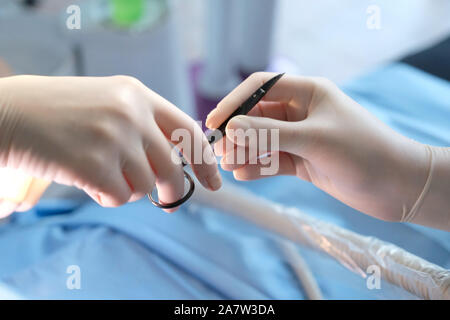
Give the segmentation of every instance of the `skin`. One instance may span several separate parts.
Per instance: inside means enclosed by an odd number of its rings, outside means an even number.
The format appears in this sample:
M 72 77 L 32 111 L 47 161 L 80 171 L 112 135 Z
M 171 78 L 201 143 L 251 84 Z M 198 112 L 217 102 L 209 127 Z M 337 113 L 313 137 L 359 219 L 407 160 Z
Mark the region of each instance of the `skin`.
M 427 214 L 419 213 L 414 222 L 450 231 L 450 214 L 443 212 L 442 208 L 449 208 L 450 172 L 450 153 L 448 148 L 428 147 L 399 134 L 387 126 L 342 92 L 330 81 L 320 78 L 296 77 L 285 75 L 267 94 L 262 101 L 245 116 L 234 117 L 228 124 L 226 138 L 215 144 L 215 153 L 222 157 L 220 164 L 224 170 L 232 171 L 237 180 L 252 180 L 268 177 L 261 174 L 262 163 L 250 164 L 252 159 L 248 154 L 261 155 L 268 152 L 279 155 L 280 166 L 277 175 L 293 175 L 310 182 L 342 202 L 366 214 L 388 221 L 401 221 L 414 205 L 422 191 L 430 171 L 430 149 L 434 154 L 435 171 L 430 189 L 433 193 L 426 196 L 421 204 Z M 209 115 L 206 124 L 211 129 L 217 128 L 251 93 L 275 74 L 269 73 L 255 73 L 224 98 Z M 258 149 L 257 143 L 250 146 L 248 140 L 239 141 L 233 132 L 238 129 L 279 129 L 279 148 L 275 150 Z M 238 163 L 235 156 L 239 151 L 247 154 L 246 163 Z

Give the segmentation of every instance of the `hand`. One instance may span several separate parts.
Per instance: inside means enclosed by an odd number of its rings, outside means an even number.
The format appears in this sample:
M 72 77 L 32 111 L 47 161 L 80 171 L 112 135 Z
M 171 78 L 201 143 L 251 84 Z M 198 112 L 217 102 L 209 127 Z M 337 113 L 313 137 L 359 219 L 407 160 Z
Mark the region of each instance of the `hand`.
M 266 95 L 262 101 L 245 116 L 238 116 L 232 119 L 227 126 L 226 137 L 214 145 L 216 154 L 223 156 L 221 163 L 222 168 L 233 172 L 235 178 L 239 180 L 251 180 L 265 177 L 261 172 L 261 160 L 255 161 L 256 156 L 270 152 L 270 157 L 278 157 L 279 163 L 278 175 L 293 175 L 308 181 L 337 199 L 358 210 L 381 219 L 392 221 L 400 221 L 403 215 L 411 209 L 418 197 L 425 183 L 429 166 L 428 156 L 426 147 L 395 132 L 342 92 L 330 81 L 319 78 L 296 77 L 285 75 Z M 221 101 L 208 117 L 206 124 L 209 128 L 216 128 L 255 90 L 275 74 L 257 73 L 252 75 Z M 279 145 L 277 149 L 258 148 L 257 144 L 249 145 L 249 139 L 238 140 L 233 130 L 238 129 L 279 129 Z M 237 163 L 236 158 L 240 151 L 246 154 L 246 163 Z M 249 156 L 255 148 L 254 156 Z
M 32 208 L 38 201 L 50 183 L 47 181 L 41 179 L 37 179 L 11 169 L 4 168 L 0 170 L 0 193 L 0 219 L 5 218 L 15 211 L 26 211 Z M 13 72 L 10 66 L 0 58 L 0 77 L 4 77 L 13 75 Z
M 18 76 L 0 79 L 0 166 L 20 169 L 33 176 L 68 185 L 73 185 L 85 191 L 102 206 L 118 206 L 142 197 L 156 185 L 161 202 L 172 202 L 182 197 L 184 189 L 184 177 L 181 165 L 172 161 L 172 147 L 169 141 L 172 132 L 177 129 L 185 129 L 195 137 L 192 143 L 198 143 L 206 155 L 214 160 L 214 154 L 204 135 L 195 135 L 194 130 L 199 127 L 190 117 L 135 79 L 127 76 L 119 76 L 102 78 Z M 215 161 L 203 161 L 192 166 L 198 179 L 207 189 L 216 190 L 221 187 L 221 179 Z
M 19 171 L 6 168 L 2 168 L 0 171 L 0 219 L 5 218 L 16 211 L 20 212 L 30 210 L 39 200 L 51 182 L 45 180 L 32 177 Z

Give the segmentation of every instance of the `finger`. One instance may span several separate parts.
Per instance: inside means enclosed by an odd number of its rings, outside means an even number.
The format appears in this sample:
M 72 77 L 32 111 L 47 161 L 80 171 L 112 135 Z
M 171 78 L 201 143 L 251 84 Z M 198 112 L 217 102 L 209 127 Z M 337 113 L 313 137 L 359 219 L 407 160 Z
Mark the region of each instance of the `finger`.
M 234 145 L 233 149 L 225 153 L 220 162 L 222 169 L 229 171 L 233 171 L 246 165 L 251 164 L 258 164 L 258 158 L 265 155 L 271 151 L 266 148 L 259 149 L 257 144 L 253 144 L 253 147 Z M 229 139 L 225 139 L 230 143 Z
M 91 198 L 103 207 L 117 207 L 126 203 L 127 203 L 131 196 L 131 189 L 123 176 L 120 164 L 115 165 L 111 165 L 107 167 L 103 167 L 97 172 L 93 172 L 91 178 L 94 182 L 83 186 L 83 189 Z
M 223 156 L 227 153 L 231 151 L 236 147 L 235 143 L 231 140 L 226 138 L 221 138 L 221 139 L 214 143 L 214 152 L 216 156 Z
M 220 174 L 218 170 L 217 163 L 213 150 L 202 131 L 200 126 L 191 118 L 173 105 L 160 97 L 154 97 L 160 100 L 160 102 L 164 107 L 159 109 L 155 114 L 155 118 L 158 125 L 162 130 L 167 138 L 180 147 L 185 158 L 191 165 L 194 172 L 197 178 L 204 187 L 212 190 L 216 190 L 220 188 L 222 183 Z
M 260 117 L 265 117 L 284 121 L 288 121 L 288 113 L 286 105 L 282 103 L 277 102 L 265 101 L 260 101 L 248 114 L 249 116 Z M 230 150 L 230 148 L 227 144 L 231 143 L 226 139 L 221 139 L 214 144 L 214 153 L 218 156 L 223 156 L 226 152 L 226 150 Z
M 257 164 L 249 164 L 237 169 L 232 172 L 236 180 L 241 180 L 243 181 L 259 179 L 272 176 L 279 175 L 296 175 L 296 167 L 295 162 L 290 154 L 281 152 L 276 152 L 264 159 L 259 159 Z
M 216 128 L 227 119 L 229 115 L 233 113 L 249 96 L 263 84 L 277 74 L 263 72 L 253 74 L 245 80 L 221 101 L 213 111 L 207 116 L 206 125 L 209 128 Z M 296 77 L 285 75 L 270 89 L 264 97 L 262 101 L 274 101 L 287 104 L 291 104 L 296 108 L 300 107 L 305 114 L 312 96 L 314 86 L 314 82 L 305 77 Z
M 221 159 L 221 167 L 227 171 L 232 171 L 236 174 L 242 171 L 237 169 L 242 169 L 247 168 L 243 171 L 244 173 L 247 169 L 251 175 L 252 172 L 260 174 L 261 171 L 265 172 L 264 176 L 273 175 L 294 175 L 303 180 L 311 182 L 310 170 L 306 167 L 310 167 L 309 162 L 304 158 L 289 153 L 281 152 L 273 152 L 269 154 L 254 156 L 256 155 L 247 156 L 248 161 L 244 164 L 238 163 L 237 161 L 231 164 L 225 157 Z M 272 169 L 272 173 L 266 169 L 269 165 Z M 276 171 L 278 165 L 281 171 Z M 251 154 L 246 148 L 247 154 Z M 236 148 L 244 148 L 239 146 Z
M 227 144 L 227 139 L 225 139 L 221 138 L 221 139 L 214 143 L 213 148 L 214 152 L 216 156 L 223 156 L 225 152 L 226 154 Z M 230 141 L 229 144 L 231 144 L 233 145 Z
M 50 181 L 36 178 L 33 178 L 33 179 L 29 187 L 25 198 L 22 202 L 16 209 L 16 211 L 21 212 L 27 211 L 34 207 L 50 184 L 51 182 Z
M 280 102 L 268 101 L 261 101 L 246 115 L 257 117 L 264 117 L 283 121 L 287 121 L 291 118 L 288 117 L 289 113 L 289 108 L 288 104 Z
M 251 144 L 256 144 L 260 152 L 269 151 L 281 151 L 295 154 L 303 157 L 308 151 L 308 147 L 311 141 L 312 131 L 308 120 L 298 121 L 299 122 L 282 121 L 263 117 L 237 116 L 232 119 L 228 124 L 226 130 L 226 138 L 236 144 L 243 146 L 248 146 Z M 257 142 L 253 138 L 256 134 Z
M 249 164 L 250 151 L 247 147 L 239 146 L 235 146 L 235 148 L 224 155 L 220 161 L 220 167 L 226 171 L 232 171 Z M 256 163 L 251 163 L 254 164 Z
M 147 155 L 148 161 L 156 177 L 156 185 L 158 193 L 158 199 L 160 203 L 172 203 L 182 198 L 184 194 L 184 173 L 180 162 L 175 162 L 173 158 L 173 149 L 169 142 L 158 126 L 155 124 L 150 126 L 150 132 L 148 134 L 147 141 L 145 144 L 145 151 Z M 167 212 L 174 212 L 177 208 L 163 210 Z
M 152 191 L 155 185 L 156 178 L 152 170 L 148 160 L 147 156 L 144 151 L 143 147 L 135 151 L 136 153 L 128 156 L 123 165 L 122 170 L 124 177 L 130 187 L 132 194 L 129 200 L 131 202 L 135 201 L 141 198 Z
M 249 117 L 237 117 L 230 122 L 230 128 L 227 128 L 227 134 L 225 142 L 227 148 L 220 163 L 223 169 L 229 171 L 235 170 L 247 164 L 256 164 L 258 157 L 271 153 L 279 151 L 291 152 L 295 149 L 288 150 L 285 143 L 280 147 L 280 141 L 291 140 L 295 138 L 287 131 L 292 130 L 298 130 L 297 126 L 291 129 L 285 127 L 292 127 L 295 123 L 265 118 Z M 245 119 L 255 119 L 254 125 Z M 243 118 L 243 124 L 238 124 L 241 122 L 241 118 Z M 234 148 L 231 147 L 230 144 L 234 144 Z M 280 139 L 280 131 L 282 134 Z M 296 150 L 298 142 L 296 142 Z
M 3 219 L 7 217 L 13 213 L 15 211 L 18 206 L 18 204 L 7 200 L 0 200 L 0 219 Z

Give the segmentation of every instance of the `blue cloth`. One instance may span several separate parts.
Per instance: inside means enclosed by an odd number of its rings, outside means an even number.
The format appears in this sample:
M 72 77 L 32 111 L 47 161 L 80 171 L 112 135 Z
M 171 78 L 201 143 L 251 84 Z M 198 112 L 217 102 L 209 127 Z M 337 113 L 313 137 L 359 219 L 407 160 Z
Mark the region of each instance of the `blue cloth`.
M 47 213 L 58 213 L 58 206 L 43 201 L 31 212 L 15 214 L 10 223 L 0 226 L 0 286 L 5 286 L 28 298 L 90 299 L 100 298 L 163 299 L 300 299 L 305 297 L 292 270 L 285 262 L 277 243 L 270 235 L 245 222 L 214 210 L 186 204 L 175 215 L 164 214 L 145 200 L 115 209 L 104 209 L 92 203 L 70 209 L 67 203 L 61 205 L 61 211 L 72 213 L 42 217 Z M 437 145 L 450 145 L 450 84 L 403 64 L 394 64 L 379 69 L 348 84 L 344 90 L 360 103 L 398 131 L 419 141 Z M 450 233 L 417 226 L 379 221 L 349 208 L 309 184 L 292 177 L 277 177 L 268 179 L 238 184 L 268 198 L 289 206 L 295 206 L 307 213 L 366 235 L 371 235 L 396 244 L 434 263 L 450 269 Z M 394 297 L 394 289 L 386 286 L 384 291 L 367 291 L 364 280 L 323 255 L 301 248 L 301 253 L 311 267 L 326 298 L 361 298 Z M 66 268 L 73 265 L 80 267 L 81 290 L 70 290 L 65 286 L 69 275 Z M 226 178 L 231 180 L 231 175 L 225 174 Z

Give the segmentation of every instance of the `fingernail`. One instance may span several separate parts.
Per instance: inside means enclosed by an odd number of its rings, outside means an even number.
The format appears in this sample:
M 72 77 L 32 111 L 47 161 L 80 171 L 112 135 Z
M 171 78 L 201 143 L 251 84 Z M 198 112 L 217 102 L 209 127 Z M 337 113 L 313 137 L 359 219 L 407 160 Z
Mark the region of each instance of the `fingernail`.
M 216 107 L 215 109 L 211 110 L 209 114 L 208 114 L 206 119 L 208 119 L 214 115 L 217 111 Z
M 205 122 L 205 126 L 209 129 L 212 129 L 212 124 L 213 124 L 211 120 L 212 119 L 207 118 Z
M 222 184 L 222 180 L 219 172 L 217 171 L 214 176 L 210 177 L 207 178 L 207 183 L 210 188 L 210 189 L 214 191 L 219 189 L 220 188 Z
M 214 109 L 207 115 L 206 119 L 205 124 L 206 127 L 211 128 L 212 123 L 211 119 L 214 115 L 216 113 L 216 109 Z
M 96 196 L 97 198 L 97 202 L 101 205 L 103 205 L 102 198 L 100 193 L 99 192 Z

